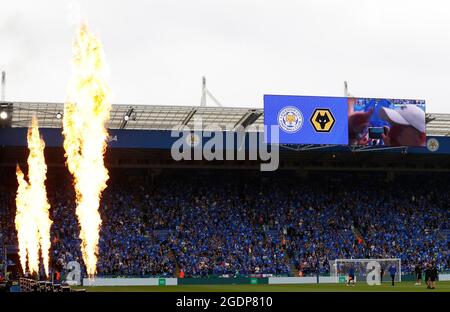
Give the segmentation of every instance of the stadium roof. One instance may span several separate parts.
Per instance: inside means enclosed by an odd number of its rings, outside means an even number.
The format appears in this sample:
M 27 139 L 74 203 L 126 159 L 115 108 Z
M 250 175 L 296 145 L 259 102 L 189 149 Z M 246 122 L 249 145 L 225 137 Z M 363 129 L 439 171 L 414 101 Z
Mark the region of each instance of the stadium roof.
M 263 125 L 263 109 L 223 107 L 152 105 L 130 105 L 114 104 L 112 110 L 109 128 L 114 129 L 164 130 L 170 130 L 174 127 L 184 125 L 193 126 L 194 117 L 202 119 L 203 126 L 214 125 L 233 127 L 240 125 Z M 28 127 L 33 115 L 37 116 L 39 122 L 39 126 L 45 128 L 62 128 L 62 120 L 57 118 L 58 113 L 63 113 L 64 107 L 63 103 L 27 102 L 12 102 L 13 110 L 12 119 L 11 123 L 12 127 Z M 426 118 L 427 120 L 427 134 L 438 136 L 450 136 L 450 114 L 441 114 L 429 113 Z

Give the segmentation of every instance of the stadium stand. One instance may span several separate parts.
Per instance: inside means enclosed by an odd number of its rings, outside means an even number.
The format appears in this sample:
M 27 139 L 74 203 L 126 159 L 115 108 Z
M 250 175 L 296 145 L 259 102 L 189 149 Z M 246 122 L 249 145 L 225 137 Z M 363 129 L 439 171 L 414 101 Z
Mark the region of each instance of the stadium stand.
M 398 173 L 394 176 L 372 172 L 311 172 L 305 176 L 291 175 L 286 171 L 273 173 L 209 170 L 165 170 L 155 179 L 142 170 L 116 169 L 112 173 L 101 203 L 102 224 L 98 269 L 100 276 L 178 276 L 182 271 L 186 277 L 223 276 L 242 276 L 254 274 L 301 275 L 329 274 L 331 261 L 337 258 L 402 258 L 402 272 L 411 273 L 417 262 L 435 261 L 440 272 L 449 270 L 448 241 L 442 236 L 449 230 L 449 195 L 447 189 L 449 178 L 446 173 Z M 62 271 L 68 262 L 74 260 L 83 263 L 80 252 L 73 190 L 68 174 L 59 172 L 50 174 L 47 183 L 48 196 L 52 207 L 52 267 Z M 4 170 L 5 181 L 13 181 L 0 186 L 1 245 L 17 245 L 14 223 L 15 203 L 15 178 L 13 170 Z

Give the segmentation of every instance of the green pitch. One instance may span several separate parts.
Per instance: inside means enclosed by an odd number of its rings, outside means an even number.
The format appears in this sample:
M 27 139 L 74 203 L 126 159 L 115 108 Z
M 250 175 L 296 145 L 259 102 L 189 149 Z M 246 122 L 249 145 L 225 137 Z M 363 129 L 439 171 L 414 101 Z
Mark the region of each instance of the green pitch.
M 371 286 L 361 283 L 354 286 L 347 286 L 344 284 L 309 284 L 287 285 L 270 285 L 266 284 L 256 285 L 189 285 L 167 286 L 108 286 L 86 287 L 76 287 L 79 288 L 84 288 L 89 292 L 242 292 L 260 292 L 325 292 L 450 292 L 450 282 L 437 282 L 437 289 L 426 289 L 425 285 L 415 287 L 414 282 L 402 282 L 392 286 L 388 283 L 378 286 Z

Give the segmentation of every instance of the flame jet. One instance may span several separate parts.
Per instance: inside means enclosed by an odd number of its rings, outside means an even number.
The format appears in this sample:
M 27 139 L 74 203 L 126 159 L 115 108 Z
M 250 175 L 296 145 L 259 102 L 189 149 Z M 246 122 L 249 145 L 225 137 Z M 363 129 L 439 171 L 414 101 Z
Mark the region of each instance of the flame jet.
M 51 243 L 50 238 L 50 229 L 52 222 L 49 216 L 50 205 L 48 202 L 45 184 L 47 169 L 44 156 L 45 143 L 41 138 L 39 132 L 37 119 L 33 117 L 32 122 L 32 126 L 28 129 L 27 138 L 29 153 L 27 161 L 28 165 L 28 181 L 25 180 L 24 174 L 17 164 L 16 172 L 18 187 L 16 197 L 16 208 L 15 224 L 18 235 L 19 249 L 19 255 L 23 272 L 27 271 L 26 266 L 28 259 L 28 269 L 31 273 L 35 273 L 39 274 L 39 250 L 41 253 L 45 273 L 48 277 L 49 267 L 49 255 Z
M 107 144 L 106 140 L 108 136 L 106 125 L 109 120 L 111 108 L 109 100 L 109 88 L 106 82 L 107 74 L 104 53 L 101 43 L 97 37 L 90 31 L 84 22 L 78 29 L 73 45 L 73 75 L 68 88 L 68 99 L 65 104 L 63 122 L 64 146 L 67 166 L 74 178 L 74 185 L 76 196 L 76 213 L 80 227 L 81 249 L 87 272 L 90 278 L 96 274 L 99 234 L 101 223 L 99 208 L 101 194 L 106 187 L 106 183 L 109 178 L 108 172 L 104 164 L 104 156 Z

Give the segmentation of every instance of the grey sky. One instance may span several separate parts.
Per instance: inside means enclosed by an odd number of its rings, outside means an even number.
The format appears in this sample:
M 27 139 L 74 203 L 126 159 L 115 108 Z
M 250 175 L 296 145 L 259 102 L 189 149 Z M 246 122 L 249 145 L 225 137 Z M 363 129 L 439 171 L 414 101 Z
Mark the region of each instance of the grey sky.
M 207 76 L 209 90 L 226 106 L 262 107 L 263 93 L 311 95 L 343 95 L 343 80 L 348 79 L 351 93 L 358 96 L 426 99 L 429 112 L 450 112 L 450 1 L 446 0 L 300 0 L 296 1 L 226 0 L 205 0 L 175 1 L 171 0 L 127 1 L 95 0 L 83 1 L 45 0 L 2 0 L 0 7 L 0 68 L 8 71 L 7 100 L 47 101 L 63 102 L 70 73 L 71 44 L 75 27 L 72 16 L 77 15 L 70 3 L 78 3 L 91 28 L 102 38 L 110 69 L 114 103 L 176 105 L 198 105 L 200 101 L 201 75 Z

